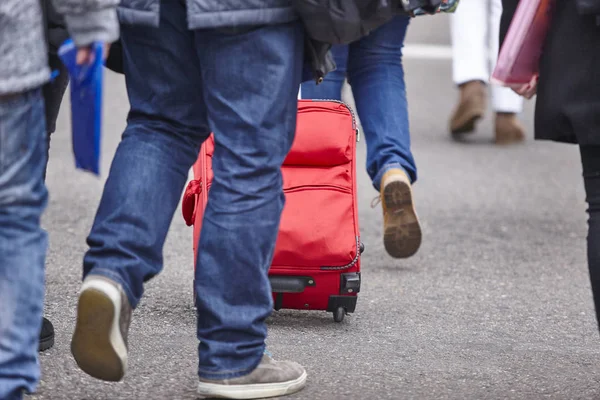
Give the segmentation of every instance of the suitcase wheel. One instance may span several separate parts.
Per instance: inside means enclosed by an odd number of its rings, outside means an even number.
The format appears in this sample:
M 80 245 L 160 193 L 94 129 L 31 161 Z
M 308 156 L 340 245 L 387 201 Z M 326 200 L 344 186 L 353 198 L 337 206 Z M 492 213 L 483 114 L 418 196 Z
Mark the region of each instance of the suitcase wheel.
M 337 307 L 333 313 L 333 317 L 335 322 L 339 323 L 343 321 L 346 314 L 346 309 L 343 307 Z

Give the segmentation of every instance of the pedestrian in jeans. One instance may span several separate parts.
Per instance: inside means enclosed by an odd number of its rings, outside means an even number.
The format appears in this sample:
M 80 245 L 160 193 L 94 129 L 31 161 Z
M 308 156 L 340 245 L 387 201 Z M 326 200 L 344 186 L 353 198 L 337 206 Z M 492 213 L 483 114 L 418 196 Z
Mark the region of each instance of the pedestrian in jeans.
M 268 276 L 284 201 L 280 167 L 292 144 L 296 128 L 297 94 L 302 72 L 304 31 L 289 0 L 240 0 L 232 3 L 218 0 L 122 0 L 120 9 L 124 70 L 130 106 L 126 129 L 115 155 L 88 241 L 89 248 L 84 259 L 84 280 L 78 302 L 76 327 L 70 348 L 80 368 L 95 378 L 118 382 L 126 372 L 128 352 L 127 342 L 130 319 L 143 294 L 145 283 L 163 270 L 163 244 L 190 171 L 202 144 L 212 131 L 216 140 L 212 164 L 214 173 L 200 238 L 195 281 L 196 287 L 199 393 L 201 397 L 256 398 L 285 395 L 298 391 L 305 385 L 306 371 L 297 363 L 276 361 L 265 354 L 266 320 L 273 310 L 273 300 Z
M 0 400 L 20 400 L 24 393 L 33 393 L 40 378 L 38 351 L 44 292 L 44 265 L 48 239 L 40 224 L 40 219 L 47 202 L 47 192 L 44 183 L 44 173 L 47 157 L 47 147 L 44 104 L 41 87 L 49 80 L 50 74 L 44 37 L 44 25 L 40 2 L 36 0 L 1 0 L 0 5 L 0 106 Z M 87 46 L 94 41 L 112 42 L 119 36 L 115 8 L 117 0 L 99 0 L 83 3 L 78 0 L 53 0 L 57 10 L 65 15 L 70 32 L 79 49 L 78 58 L 79 62 L 87 62 L 92 53 Z
M 394 258 L 406 258 L 415 254 L 420 247 L 422 235 L 413 200 L 412 185 L 417 179 L 417 170 L 411 150 L 407 99 L 402 60 L 402 49 L 410 18 L 406 15 L 399 15 L 361 39 L 348 45 L 335 45 L 332 52 L 337 66 L 336 70 L 328 74 L 324 81 L 318 86 L 313 82 L 303 83 L 301 89 L 301 97 L 305 99 L 327 99 L 340 100 L 343 83 L 346 78 L 351 86 L 367 146 L 367 171 L 375 189 L 379 191 L 384 217 L 384 246 L 388 253 Z

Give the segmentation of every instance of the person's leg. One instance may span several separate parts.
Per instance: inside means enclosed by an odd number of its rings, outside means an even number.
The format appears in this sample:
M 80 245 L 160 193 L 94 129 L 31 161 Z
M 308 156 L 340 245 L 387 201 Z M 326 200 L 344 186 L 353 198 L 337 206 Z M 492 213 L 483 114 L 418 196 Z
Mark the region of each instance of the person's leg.
M 125 372 L 127 357 L 126 339 L 131 309 L 138 305 L 144 290 L 143 284 L 161 271 L 163 264 L 163 245 L 190 169 L 197 158 L 200 146 L 210 132 L 206 120 L 206 112 L 202 98 L 202 84 L 198 59 L 195 53 L 193 32 L 187 30 L 186 9 L 182 1 L 162 1 L 159 28 L 123 25 L 121 33 L 125 61 L 124 66 L 128 95 L 131 106 L 126 129 L 116 152 L 93 225 L 87 240 L 89 248 L 84 258 L 84 282 L 79 300 L 77 323 L 72 343 L 72 351 L 80 367 L 89 374 L 100 379 L 120 380 Z
M 59 70 L 59 75 L 53 81 L 45 84 L 42 89 L 45 106 L 45 119 L 47 135 L 47 157 L 48 155 L 51 135 L 56 131 L 56 123 L 63 97 L 69 82 L 68 71 L 56 54 L 49 53 L 49 65 L 52 70 Z M 54 329 L 53 325 L 47 318 L 43 318 L 40 333 L 40 343 L 39 350 L 44 351 L 50 349 L 54 344 Z M 48 156 L 44 168 L 44 181 L 46 176 L 48 161 Z
M 398 258 L 409 257 L 417 251 L 421 242 L 421 231 L 413 205 L 411 184 L 417 180 L 417 170 L 411 150 L 407 99 L 402 60 L 402 48 L 410 17 L 398 16 L 360 40 L 350 45 L 348 64 L 348 79 L 352 89 L 367 145 L 367 171 L 376 190 L 380 191 L 384 213 L 384 244 L 389 254 Z
M 200 60 L 209 120 L 215 136 L 215 151 L 212 159 L 214 175 L 204 216 L 200 238 L 195 281 L 196 285 L 198 320 L 200 395 L 227 396 L 228 385 L 237 377 L 241 383 L 254 379 L 266 370 L 255 368 L 262 362 L 267 332 L 265 321 L 273 309 L 272 296 L 268 273 L 272 259 L 284 202 L 281 166 L 293 142 L 296 127 L 297 93 L 301 78 L 304 32 L 299 22 L 259 27 L 242 32 L 217 30 L 196 32 L 197 51 Z M 302 387 L 307 375 L 298 365 L 286 364 L 285 370 L 278 371 L 271 365 L 273 376 L 279 372 L 288 394 Z M 258 398 L 272 392 L 259 393 L 258 388 L 247 388 L 247 394 Z M 219 391 L 213 391 L 215 382 L 219 383 Z
M 495 123 L 496 142 L 499 144 L 507 144 L 522 141 L 525 137 L 525 130 L 523 126 L 517 119 L 517 114 L 521 113 L 523 108 L 523 98 L 509 88 L 491 84 L 492 108 L 496 114 Z M 491 72 L 494 69 L 497 62 L 499 51 L 499 46 L 500 24 L 502 16 L 502 0 L 492 0 L 490 6 L 490 42 Z
M 468 82 L 478 80 L 484 82 L 489 81 L 488 47 L 487 40 L 488 36 L 489 4 L 489 0 L 461 0 L 456 12 L 450 15 L 450 22 L 452 49 L 452 66 L 453 80 L 456 85 L 461 85 Z
M 38 357 L 39 334 L 41 325 L 44 291 L 44 265 L 47 246 L 47 235 L 40 225 L 40 220 L 47 202 L 47 193 L 43 178 L 46 156 L 46 135 L 44 119 L 44 107 L 41 91 L 37 89 L 23 94 L 0 97 L 0 399 L 11 400 L 21 399 L 24 392 L 34 392 L 40 376 Z
M 402 48 L 410 17 L 398 16 L 360 40 L 350 45 L 348 64 L 348 79 L 353 91 L 357 110 L 361 123 L 367 146 L 367 171 L 376 190 L 380 189 L 381 177 L 391 167 L 404 169 L 409 176 L 412 184 L 417 178 L 416 168 L 410 145 L 410 138 L 407 97 L 402 60 Z
M 323 82 L 318 85 L 313 81 L 306 82 L 301 85 L 301 99 L 318 99 L 341 100 L 341 95 L 343 84 L 346 78 L 346 73 L 348 54 L 348 45 L 337 45 L 332 47 L 331 52 L 336 64 L 336 69 L 333 71 L 327 74 Z
M 474 130 L 476 121 L 485 114 L 487 101 L 486 84 L 490 78 L 487 40 L 488 36 L 489 8 L 488 0 L 461 0 L 460 4 L 455 13 L 450 16 L 453 59 L 453 80 L 460 90 L 459 102 L 456 107 L 450 120 L 450 131 L 454 134 L 468 133 Z
M 600 326 L 600 146 L 583 146 L 580 148 L 583 170 L 583 174 L 589 218 L 588 223 L 589 227 L 587 241 L 587 251 L 589 272 L 595 308 L 597 318 L 597 322 Z

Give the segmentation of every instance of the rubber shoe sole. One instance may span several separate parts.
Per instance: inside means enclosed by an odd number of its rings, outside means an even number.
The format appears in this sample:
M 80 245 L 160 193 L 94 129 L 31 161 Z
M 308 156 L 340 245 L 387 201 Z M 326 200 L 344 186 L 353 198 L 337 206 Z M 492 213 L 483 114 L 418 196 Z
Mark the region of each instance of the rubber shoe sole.
M 258 384 L 228 385 L 200 382 L 198 388 L 198 393 L 201 399 L 258 399 L 282 396 L 289 395 L 297 392 L 304 388 L 307 378 L 306 370 L 300 377 L 292 381 L 273 383 Z
M 409 183 L 400 180 L 387 183 L 384 189 L 383 194 L 387 215 L 384 231 L 384 246 L 389 255 L 395 258 L 408 258 L 415 254 L 418 250 L 422 241 L 422 234 L 420 225 L 414 207 L 413 202 L 412 191 Z
M 42 338 L 40 338 L 40 339 L 38 351 L 41 352 L 48 350 L 54 346 L 54 335 L 51 336 Z
M 54 328 L 51 322 L 45 318 L 43 318 L 42 328 L 41 330 L 39 346 L 39 352 L 43 352 L 53 347 L 55 342 L 55 337 Z
M 127 349 L 119 328 L 119 322 L 121 306 L 121 293 L 116 287 L 107 282 L 93 279 L 84 283 L 79 299 L 76 326 L 71 345 L 71 351 L 79 367 L 90 376 L 107 381 L 120 381 L 125 373 L 127 362 Z

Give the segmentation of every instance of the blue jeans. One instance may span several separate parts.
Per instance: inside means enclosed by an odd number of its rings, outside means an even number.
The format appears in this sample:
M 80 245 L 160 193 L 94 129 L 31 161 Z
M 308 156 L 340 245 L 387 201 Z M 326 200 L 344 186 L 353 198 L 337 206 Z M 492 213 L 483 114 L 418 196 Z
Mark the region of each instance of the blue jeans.
M 7 400 L 21 399 L 23 392 L 34 392 L 40 376 L 38 357 L 39 335 L 41 327 L 44 292 L 44 266 L 47 247 L 47 235 L 40 225 L 40 219 L 47 203 L 47 192 L 43 179 L 47 156 L 47 147 L 43 100 L 40 89 L 0 99 L 0 399 Z
M 415 162 L 410 147 L 410 140 L 408 110 L 402 60 L 402 48 L 410 18 L 406 16 L 398 16 L 365 37 L 349 45 L 340 45 L 332 47 L 332 53 L 338 68 L 327 75 L 324 81 L 319 86 L 312 82 L 303 83 L 301 89 L 301 97 L 305 99 L 327 99 L 340 100 L 343 83 L 346 76 L 351 86 L 367 145 L 367 171 L 375 188 L 379 190 L 381 178 L 387 169 L 402 167 L 413 183 L 417 180 L 417 172 Z
M 265 322 L 273 307 L 268 272 L 272 259 L 284 202 L 281 165 L 292 144 L 296 128 L 297 95 L 302 69 L 303 47 L 303 28 L 299 22 L 278 25 L 217 30 L 190 31 L 186 29 L 186 11 L 182 1 L 162 1 L 160 27 L 122 26 L 126 82 L 131 108 L 126 129 L 117 150 L 88 241 L 89 249 L 84 260 L 84 274 L 104 275 L 122 284 L 132 306 L 136 307 L 143 293 L 143 284 L 160 272 L 163 266 L 163 244 L 191 167 L 196 160 L 200 146 L 211 132 L 215 133 L 214 176 L 201 230 L 196 275 L 197 334 L 199 341 L 199 376 L 210 379 L 223 379 L 241 376 L 251 372 L 262 359 L 267 331 Z

